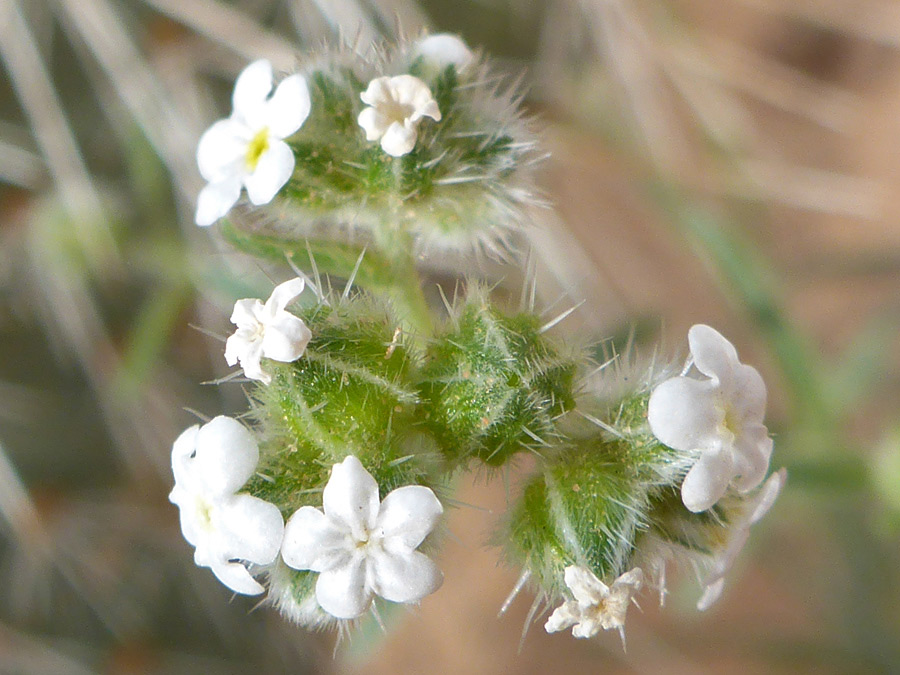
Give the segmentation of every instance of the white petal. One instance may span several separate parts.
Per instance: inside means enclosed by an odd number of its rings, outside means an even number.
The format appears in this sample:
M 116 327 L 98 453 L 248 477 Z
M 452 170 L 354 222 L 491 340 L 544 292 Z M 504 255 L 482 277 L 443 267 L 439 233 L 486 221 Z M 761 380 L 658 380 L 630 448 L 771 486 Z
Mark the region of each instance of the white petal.
M 597 634 L 602 627 L 600 623 L 584 616 L 584 619 L 573 628 L 572 635 L 576 638 L 583 639 L 590 638 Z
M 759 493 L 756 497 L 756 502 L 752 511 L 749 517 L 749 524 L 755 524 L 771 509 L 784 486 L 786 482 L 787 473 L 786 469 L 782 468 L 771 476 L 763 485 Z
M 224 119 L 216 122 L 202 135 L 198 144 L 197 153 L 198 167 L 203 178 L 210 183 L 218 183 L 241 174 L 248 143 L 250 132 L 243 124 L 231 119 Z
M 567 586 L 577 601 L 583 605 L 595 605 L 609 596 L 609 588 L 588 569 L 581 566 L 567 566 L 564 572 L 564 579 Z
M 731 381 L 734 369 L 739 365 L 737 353 L 733 345 L 716 330 L 706 325 L 698 324 L 691 327 L 688 334 L 690 351 L 696 366 L 703 374 L 726 383 Z
M 247 595 L 257 595 L 263 593 L 265 589 L 262 585 L 255 581 L 246 568 L 241 564 L 237 562 L 233 562 L 217 560 L 213 560 L 209 566 L 217 578 L 226 586 L 237 593 Z
M 390 102 L 394 98 L 390 87 L 391 77 L 379 77 L 372 80 L 365 91 L 360 94 L 360 98 L 365 104 L 376 108 L 386 102 Z
M 379 508 L 379 496 L 377 483 L 355 456 L 349 455 L 342 463 L 333 465 L 331 476 L 323 492 L 323 507 L 326 515 L 351 532 L 357 540 L 363 541 L 374 527 Z
M 372 141 L 379 140 L 391 123 L 389 118 L 381 113 L 375 107 L 367 107 L 361 111 L 358 117 L 358 125 L 363 128 L 366 133 L 366 141 Z
M 721 578 L 710 585 L 706 587 L 700 599 L 697 604 L 698 611 L 705 611 L 708 609 L 720 598 L 724 588 L 724 579 Z
M 309 115 L 311 107 L 310 95 L 305 78 L 299 74 L 294 74 L 284 79 L 277 87 L 272 97 L 266 104 L 266 123 L 272 135 L 278 139 L 284 139 L 295 133 L 303 124 Z
M 415 549 L 434 528 L 443 512 L 443 507 L 431 489 L 423 486 L 406 486 L 394 490 L 386 496 L 381 505 L 376 524 L 376 531 L 387 540 L 396 540 L 409 550 Z
M 398 157 L 405 155 L 412 151 L 415 145 L 417 137 L 417 132 L 414 124 L 405 125 L 398 122 L 394 122 L 388 128 L 381 139 L 381 146 L 384 152 L 391 156 Z
M 639 590 L 643 584 L 643 571 L 639 568 L 635 568 L 622 574 L 613 583 L 613 589 L 621 589 L 630 595 Z
M 243 179 L 250 200 L 255 206 L 269 203 L 283 186 L 287 183 L 291 176 L 295 165 L 295 159 L 293 153 L 288 145 L 282 141 L 271 139 L 269 147 L 260 157 L 253 173 L 245 175 Z
M 305 280 L 299 277 L 295 277 L 276 286 L 265 304 L 265 315 L 270 318 L 275 317 L 278 313 L 283 311 L 292 301 L 302 293 L 305 287 Z
M 181 433 L 173 444 L 171 460 L 176 487 L 193 491 L 195 485 L 191 469 L 191 456 L 196 448 L 196 443 L 200 425 L 198 424 L 190 427 Z M 180 503 L 174 500 L 178 498 L 174 489 L 170 499 L 174 503 Z
M 204 494 L 213 495 L 225 495 L 232 494 L 242 487 L 254 472 L 259 458 L 258 446 L 252 433 L 236 420 L 225 416 L 218 416 L 200 428 L 196 440 L 196 454 L 191 460 L 191 473 L 202 483 Z
M 283 538 L 284 522 L 279 510 L 275 505 L 248 494 L 239 494 L 220 504 L 216 510 L 214 522 L 223 548 L 230 557 L 243 559 L 258 564 L 269 564 L 277 558 Z
M 403 554 L 396 554 L 385 551 L 372 552 L 370 557 L 371 587 L 376 594 L 390 601 L 404 603 L 415 602 L 434 592 L 441 586 L 443 579 L 442 573 L 434 562 L 424 554 L 414 551 Z
M 340 529 L 319 510 L 309 506 L 302 507 L 292 515 L 285 526 L 282 548 L 282 556 L 286 564 L 295 569 L 319 572 L 343 566 L 350 562 L 351 554 L 349 533 Z
M 474 57 L 464 41 L 454 34 L 442 33 L 425 37 L 416 44 L 413 54 L 417 57 L 421 56 L 426 60 L 441 66 L 453 64 L 458 70 L 462 70 L 473 61 Z
M 579 612 L 577 603 L 571 602 L 566 602 L 555 610 L 548 619 L 544 626 L 545 630 L 549 633 L 557 632 L 566 629 L 580 621 L 581 617 L 581 612 Z
M 705 511 L 717 502 L 724 494 L 733 476 L 733 468 L 732 455 L 730 449 L 726 448 L 718 451 L 712 450 L 705 450 L 698 460 L 686 475 L 681 488 L 682 500 L 687 509 L 695 513 Z
M 240 177 L 235 177 L 223 182 L 217 183 L 210 183 L 203 188 L 198 196 L 197 208 L 195 214 L 195 224 L 205 227 L 213 224 L 220 218 L 226 215 L 240 197 L 241 183 Z
M 227 338 L 224 355 L 225 359 L 229 366 L 234 366 L 240 360 L 242 361 L 246 359 L 246 355 L 250 354 L 258 340 L 254 338 L 248 339 L 249 330 L 239 329 L 236 332 Z
M 735 457 L 734 474 L 739 477 L 735 482 L 735 487 L 741 492 L 746 492 L 753 489 L 761 483 L 767 473 L 773 446 L 772 440 L 768 435 L 766 427 L 760 424 L 749 424 L 744 426 L 739 437 L 735 439 Z
M 250 64 L 241 72 L 236 81 L 232 99 L 233 108 L 236 115 L 256 128 L 262 120 L 260 119 L 266 104 L 266 100 L 272 88 L 273 75 L 271 63 L 267 60 L 261 59 Z
M 271 383 L 271 375 L 262 369 L 261 365 L 262 347 L 262 340 L 258 340 L 247 343 L 247 350 L 238 357 L 245 376 L 249 379 L 259 381 L 267 385 Z
M 714 382 L 697 380 L 684 377 L 674 377 L 658 385 L 651 394 L 648 404 L 648 421 L 652 432 L 661 442 L 677 450 L 686 451 L 719 447 L 720 442 L 719 429 L 724 420 L 724 412 L 718 404 L 717 389 Z
M 735 413 L 743 420 L 747 422 L 762 423 L 765 413 L 767 395 L 765 383 L 757 370 L 751 366 L 745 365 L 740 365 L 736 368 L 733 386 L 728 393 L 729 401 Z
M 312 336 L 311 332 L 301 319 L 287 312 L 281 312 L 279 316 L 267 325 L 262 344 L 262 355 L 267 358 L 283 362 L 292 362 L 299 358 L 303 353 Z
M 242 328 L 257 329 L 260 323 L 260 317 L 265 315 L 265 311 L 263 303 L 259 300 L 255 299 L 241 299 L 236 302 L 230 320 L 234 324 Z
M 347 564 L 342 566 L 324 571 L 319 576 L 316 586 L 316 599 L 323 610 L 339 619 L 351 619 L 359 616 L 368 609 L 372 599 L 372 592 L 366 585 L 366 562 L 364 558 L 357 557 Z
M 390 78 L 390 87 L 393 93 L 393 98 L 402 105 L 412 105 L 417 109 L 429 100 L 433 100 L 431 94 L 430 90 L 425 82 L 414 76 L 406 74 Z

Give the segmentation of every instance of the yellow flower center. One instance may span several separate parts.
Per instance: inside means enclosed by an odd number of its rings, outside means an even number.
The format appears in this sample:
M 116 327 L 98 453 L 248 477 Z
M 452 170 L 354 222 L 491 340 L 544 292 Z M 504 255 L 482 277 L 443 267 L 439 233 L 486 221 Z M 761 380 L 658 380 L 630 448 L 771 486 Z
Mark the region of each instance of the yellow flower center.
M 245 157 L 246 165 L 248 172 L 254 172 L 261 157 L 270 147 L 268 127 L 263 127 L 253 138 L 248 145 Z

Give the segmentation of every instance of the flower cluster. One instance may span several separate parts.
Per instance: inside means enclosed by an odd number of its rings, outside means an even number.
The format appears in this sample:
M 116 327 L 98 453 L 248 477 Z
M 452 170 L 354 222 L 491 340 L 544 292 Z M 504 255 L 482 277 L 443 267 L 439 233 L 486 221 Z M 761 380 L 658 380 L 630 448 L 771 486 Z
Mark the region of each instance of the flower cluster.
M 555 604 L 544 629 L 586 639 L 614 628 L 624 641 L 627 611 L 645 585 L 664 591 L 666 563 L 686 560 L 695 566 L 703 591 L 697 608 L 706 609 L 722 594 L 727 573 L 756 523 L 772 506 L 787 479 L 783 469 L 766 478 L 774 445 L 765 426 L 766 388 L 757 370 L 740 362 L 734 345 L 709 326 L 696 325 L 687 333 L 691 356 L 681 374 L 620 377 L 616 387 L 593 387 L 606 373 L 585 352 L 548 333 L 568 312 L 548 321 L 533 309 L 510 313 L 481 280 L 467 282 L 464 297 L 446 303 L 440 320 L 423 291 L 420 253 L 434 242 L 461 253 L 480 248 L 511 253 L 506 235 L 522 227 L 531 192 L 526 168 L 535 163 L 534 144 L 509 91 L 501 94 L 482 59 L 453 35 L 436 35 L 365 54 L 350 49 L 325 51 L 276 83 L 268 61 L 252 62 L 236 80 L 231 117 L 215 123 L 201 138 L 196 158 L 207 184 L 199 194 L 195 222 L 207 226 L 229 214 L 245 188 L 250 205 L 237 209 L 221 227 L 225 238 L 250 254 L 276 261 L 309 259 L 309 268 L 275 287 L 267 301 L 248 297 L 235 303 L 224 354 L 227 364 L 241 367 L 250 405 L 247 425 L 224 416 L 186 430 L 171 449 L 175 486 L 169 498 L 179 507 L 183 534 L 195 548 L 195 559 L 237 594 L 262 594 L 291 619 L 311 628 L 358 619 L 380 599 L 405 604 L 417 602 L 439 589 L 444 577 L 426 547 L 445 510 L 437 492 L 463 469 L 508 467 L 517 455 L 532 454 L 534 466 L 497 528 L 508 559 L 538 588 L 539 600 Z M 299 299 L 308 284 L 317 297 Z

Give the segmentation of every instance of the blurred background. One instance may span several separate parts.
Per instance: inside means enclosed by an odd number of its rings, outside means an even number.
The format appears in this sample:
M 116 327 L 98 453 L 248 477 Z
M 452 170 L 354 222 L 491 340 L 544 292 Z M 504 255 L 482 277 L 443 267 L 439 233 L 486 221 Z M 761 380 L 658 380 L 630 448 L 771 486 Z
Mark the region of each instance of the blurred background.
M 0 673 L 552 673 L 872 673 L 900 671 L 900 46 L 900 4 L 886 0 L 116 0 L 0 0 L 0 653 Z M 234 298 L 267 294 L 272 284 L 261 269 L 191 222 L 201 180 L 193 160 L 197 138 L 212 121 L 226 115 L 232 79 L 248 61 L 263 56 L 288 69 L 299 52 L 346 34 L 362 44 L 427 28 L 458 33 L 522 82 L 551 154 L 541 173 L 542 188 L 556 208 L 531 229 L 547 303 L 586 300 L 571 328 L 621 340 L 633 330 L 638 347 L 682 359 L 689 325 L 709 322 L 735 342 L 744 361 L 758 366 L 770 387 L 769 425 L 776 439 L 773 467 L 788 466 L 789 485 L 770 515 L 757 526 L 719 604 L 703 615 L 693 608 L 700 591 L 690 575 L 677 579 L 662 610 L 649 592 L 629 615 L 627 654 L 614 633 L 583 642 L 533 626 L 519 646 L 532 598 L 524 592 L 501 619 L 496 613 L 517 577 L 485 543 L 506 499 L 506 485 L 477 476 L 462 481 L 442 558 L 446 585 L 414 610 L 395 613 L 388 632 L 363 631 L 335 648 L 335 635 L 309 635 L 244 596 L 234 598 L 207 570 L 196 568 L 168 500 L 170 443 L 198 412 L 211 416 L 246 408 L 241 387 L 201 385 L 227 373 L 220 342 Z

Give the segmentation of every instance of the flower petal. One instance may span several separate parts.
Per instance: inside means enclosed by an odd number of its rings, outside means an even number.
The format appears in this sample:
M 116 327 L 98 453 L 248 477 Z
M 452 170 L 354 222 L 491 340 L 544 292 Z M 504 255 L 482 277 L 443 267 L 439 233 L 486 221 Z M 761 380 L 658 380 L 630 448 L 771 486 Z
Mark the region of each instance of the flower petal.
M 191 455 L 196 451 L 197 437 L 200 427 L 199 423 L 190 427 L 181 433 L 173 445 L 171 458 L 173 473 L 175 480 L 175 488 L 192 490 L 195 485 L 191 468 Z M 174 489 L 170 499 L 173 503 L 177 503 L 172 495 L 177 495 Z
M 409 550 L 416 549 L 434 528 L 443 512 L 443 507 L 431 489 L 423 486 L 404 486 L 389 493 L 382 502 L 378 515 L 375 529 L 386 541 L 396 541 Z
M 443 575 L 435 563 L 424 554 L 414 551 L 398 554 L 382 550 L 370 553 L 371 588 L 378 595 L 393 602 L 406 603 L 416 602 L 436 591 L 443 583 Z
M 284 521 L 278 508 L 273 504 L 248 494 L 239 494 L 222 503 L 216 508 L 213 523 L 216 528 L 222 548 L 230 557 L 243 559 L 257 564 L 269 564 L 277 558 L 282 543 L 284 528 Z
M 247 150 L 249 132 L 243 124 L 231 119 L 224 119 L 218 121 L 205 131 L 199 141 L 197 149 L 197 161 L 200 172 L 204 179 L 211 183 L 219 183 L 241 174 L 244 160 Z
M 250 64 L 241 72 L 236 81 L 232 97 L 232 102 L 235 115 L 239 118 L 250 124 L 251 128 L 257 128 L 262 120 L 260 118 L 265 106 L 267 98 L 272 88 L 273 76 L 271 63 L 265 59 L 260 59 Z
M 681 488 L 682 501 L 688 510 L 697 513 L 707 510 L 723 496 L 733 476 L 733 467 L 732 454 L 729 448 L 717 450 L 705 450 L 698 460 L 686 475 Z
M 413 53 L 414 57 L 421 57 L 439 66 L 454 65 L 460 72 L 473 61 L 474 56 L 464 41 L 454 34 L 442 33 L 428 36 L 419 41 L 415 46 Z
M 339 619 L 351 619 L 360 616 L 370 605 L 372 598 L 371 590 L 366 586 L 366 559 L 361 557 L 357 557 L 350 560 L 347 564 L 321 572 L 316 584 L 316 598 L 322 609 Z
M 312 336 L 311 332 L 302 319 L 287 312 L 281 312 L 279 316 L 267 325 L 262 344 L 262 355 L 267 358 L 283 362 L 292 362 L 299 358 L 304 352 Z
M 733 373 L 739 364 L 737 352 L 732 344 L 717 331 L 709 326 L 702 324 L 696 324 L 689 329 L 688 338 L 691 355 L 698 370 L 704 374 L 723 383 L 730 383 L 733 377 Z
M 385 153 L 394 157 L 399 157 L 408 154 L 414 148 L 417 138 L 417 131 L 414 124 L 402 124 L 398 122 L 393 122 L 387 129 L 381 139 L 381 146 Z
M 754 524 L 767 514 L 774 504 L 781 491 L 786 483 L 787 473 L 786 469 L 782 468 L 771 476 L 763 485 L 759 493 L 756 497 L 755 505 L 749 517 L 748 521 L 750 525 Z
M 209 566 L 217 578 L 226 586 L 237 593 L 245 595 L 258 595 L 264 592 L 264 587 L 254 580 L 245 566 L 238 562 L 224 561 L 215 559 L 210 562 Z
M 599 579 L 586 567 L 574 565 L 565 568 L 564 575 L 566 585 L 580 604 L 585 606 L 598 604 L 609 595 L 609 587 Z
M 199 226 L 205 227 L 213 224 L 220 218 L 226 215 L 240 197 L 241 183 L 239 176 L 217 183 L 210 183 L 203 188 L 198 196 L 197 208 L 195 214 L 195 223 Z
M 677 450 L 685 451 L 709 449 L 719 447 L 719 429 L 724 420 L 724 414 L 718 403 L 717 388 L 714 382 L 697 380 L 684 377 L 675 377 L 663 382 L 654 389 L 648 403 L 648 421 L 652 432 L 661 442 Z
M 326 516 L 320 511 L 310 506 L 300 507 L 289 519 L 285 527 L 282 548 L 282 557 L 287 565 L 295 569 L 319 572 L 343 566 L 350 562 L 351 550 L 347 532 L 341 530 Z
M 255 169 L 251 174 L 245 175 L 243 179 L 250 200 L 255 206 L 269 203 L 283 186 L 288 182 L 294 170 L 295 160 L 293 153 L 288 145 L 282 141 L 271 139 L 269 148 L 260 156 Z
M 246 343 L 247 347 L 246 351 L 242 354 L 238 355 L 239 360 L 245 376 L 249 379 L 259 381 L 267 385 L 271 383 L 271 375 L 262 369 L 261 365 L 262 347 L 262 340 L 255 340 Z
M 743 428 L 741 433 L 735 440 L 735 459 L 734 474 L 739 477 L 735 482 L 735 487 L 741 492 L 746 492 L 758 486 L 764 478 L 768 470 L 770 458 L 773 448 L 773 440 L 769 437 L 767 428 L 761 424 L 746 424 Z
M 196 439 L 196 455 L 191 459 L 190 471 L 201 485 L 204 494 L 218 496 L 232 494 L 242 487 L 254 472 L 259 458 L 258 446 L 253 434 L 235 419 L 224 416 L 217 416 L 199 429 Z
M 306 79 L 301 74 L 294 74 L 281 81 L 277 87 L 272 97 L 266 104 L 266 119 L 265 123 L 273 137 L 279 139 L 284 139 L 294 134 L 303 124 L 309 115 L 311 107 L 311 101 Z
M 366 141 L 372 141 L 378 140 L 384 133 L 391 122 L 386 116 L 373 107 L 367 107 L 362 110 L 359 115 L 357 121 L 359 125 L 366 133 Z
M 568 628 L 581 621 L 581 612 L 579 612 L 577 603 L 567 601 L 558 607 L 550 616 L 544 626 L 545 630 L 549 633 L 557 632 Z
M 360 99 L 367 105 L 375 108 L 384 103 L 393 101 L 393 95 L 390 87 L 391 77 L 379 77 L 370 81 L 366 90 L 360 94 Z
M 355 456 L 350 455 L 342 462 L 333 466 L 331 476 L 323 492 L 323 506 L 325 514 L 338 524 L 346 527 L 358 541 L 365 541 L 375 524 L 379 508 L 379 495 L 377 483 Z
M 242 328 L 257 329 L 260 322 L 260 317 L 265 315 L 264 304 L 259 300 L 254 298 L 252 299 L 241 299 L 235 302 L 234 308 L 230 320 L 232 323 Z
M 273 318 L 279 313 L 285 310 L 288 305 L 297 297 L 302 293 L 305 287 L 305 281 L 300 277 L 295 277 L 276 286 L 265 304 L 265 315 L 269 318 Z

